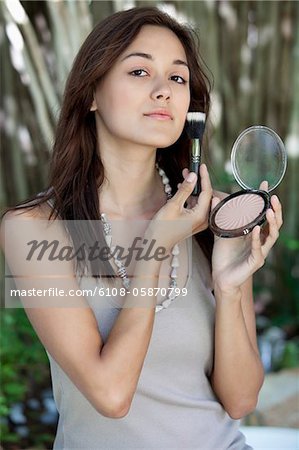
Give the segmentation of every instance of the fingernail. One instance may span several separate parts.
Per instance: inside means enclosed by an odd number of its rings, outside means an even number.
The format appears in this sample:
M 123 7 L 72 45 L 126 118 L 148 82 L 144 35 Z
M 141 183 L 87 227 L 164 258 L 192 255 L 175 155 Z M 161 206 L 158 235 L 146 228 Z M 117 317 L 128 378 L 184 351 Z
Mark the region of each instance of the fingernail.
M 191 183 L 195 181 L 196 177 L 196 174 L 194 172 L 190 172 L 192 173 L 189 173 L 186 179 L 186 181 Z

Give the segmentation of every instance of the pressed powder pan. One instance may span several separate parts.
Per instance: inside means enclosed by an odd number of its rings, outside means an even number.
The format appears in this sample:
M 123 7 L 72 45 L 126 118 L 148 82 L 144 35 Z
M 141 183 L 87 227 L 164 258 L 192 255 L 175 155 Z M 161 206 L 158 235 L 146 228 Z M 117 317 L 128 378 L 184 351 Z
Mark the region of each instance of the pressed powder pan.
M 268 192 L 258 189 L 263 181 L 267 181 L 269 192 L 278 186 L 284 175 L 286 169 L 287 159 L 286 152 L 282 141 L 278 135 L 271 129 L 263 126 L 253 126 L 243 131 L 236 140 L 233 146 L 231 156 L 232 171 L 237 182 L 244 190 L 240 191 L 228 196 L 223 200 L 212 210 L 209 221 L 209 225 L 211 229 L 217 236 L 224 237 L 237 237 L 245 235 L 251 232 L 256 225 L 263 225 L 266 220 L 266 212 L 270 205 L 270 196 Z

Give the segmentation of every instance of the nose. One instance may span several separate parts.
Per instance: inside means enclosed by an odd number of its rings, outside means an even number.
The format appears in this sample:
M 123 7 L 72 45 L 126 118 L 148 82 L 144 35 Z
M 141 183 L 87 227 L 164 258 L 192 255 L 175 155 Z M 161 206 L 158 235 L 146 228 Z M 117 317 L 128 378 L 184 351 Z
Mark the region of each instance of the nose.
M 157 81 L 152 91 L 151 96 L 153 99 L 158 100 L 169 100 L 171 96 L 171 90 L 169 85 L 168 82 L 160 80 L 161 81 Z

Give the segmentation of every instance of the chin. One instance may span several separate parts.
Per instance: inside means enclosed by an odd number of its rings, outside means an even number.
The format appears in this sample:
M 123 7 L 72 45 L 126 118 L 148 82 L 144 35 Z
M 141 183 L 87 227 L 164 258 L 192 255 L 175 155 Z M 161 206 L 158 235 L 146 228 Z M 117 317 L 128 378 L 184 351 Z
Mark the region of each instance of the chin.
M 176 142 L 179 139 L 180 135 L 170 138 L 169 136 L 165 136 L 165 133 L 164 136 L 155 136 L 153 139 L 153 135 L 148 141 L 143 143 L 145 144 L 155 148 L 166 148 L 170 146 Z
M 155 147 L 158 148 L 166 148 L 174 144 L 179 138 L 178 136 L 176 139 L 170 140 L 169 139 L 166 141 L 159 141 Z
M 163 143 L 157 143 L 155 146 L 155 148 L 160 148 L 162 149 L 167 148 L 173 144 L 175 142 L 177 141 L 175 141 L 173 142 L 169 142 L 165 144 Z

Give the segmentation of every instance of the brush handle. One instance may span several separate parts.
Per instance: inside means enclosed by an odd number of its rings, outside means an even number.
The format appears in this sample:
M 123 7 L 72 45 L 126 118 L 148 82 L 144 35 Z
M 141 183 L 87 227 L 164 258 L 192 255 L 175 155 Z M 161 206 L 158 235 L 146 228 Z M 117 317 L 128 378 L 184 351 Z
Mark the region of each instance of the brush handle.
M 199 169 L 201 161 L 201 144 L 200 139 L 196 138 L 192 140 L 192 145 L 190 159 L 190 171 L 195 172 L 198 178 L 197 177 L 197 182 L 191 195 L 194 196 L 198 196 L 201 191 L 200 177 L 199 173 Z
M 195 186 L 193 190 L 191 195 L 194 196 L 198 196 L 201 191 L 200 177 L 199 172 L 200 162 L 198 161 L 191 161 L 190 167 L 190 171 L 195 172 L 197 175 L 197 181 Z

